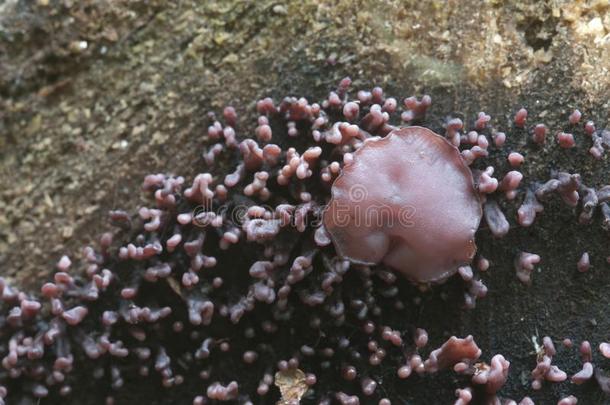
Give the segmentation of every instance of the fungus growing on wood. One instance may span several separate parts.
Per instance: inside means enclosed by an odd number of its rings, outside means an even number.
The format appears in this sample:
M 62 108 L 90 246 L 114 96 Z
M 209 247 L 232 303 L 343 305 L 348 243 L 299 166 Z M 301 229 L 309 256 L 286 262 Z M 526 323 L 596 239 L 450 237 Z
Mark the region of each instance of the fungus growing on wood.
M 324 215 L 324 224 L 339 254 L 355 263 L 368 264 L 384 263 L 415 282 L 439 282 L 454 274 L 460 266 L 470 263 L 476 251 L 474 236 L 481 218 L 481 207 L 470 170 L 464 163 L 458 150 L 444 138 L 425 128 L 409 127 L 392 131 L 387 137 L 369 139 L 354 153 L 353 161 L 345 166 L 342 173 L 335 181 L 332 188 L 332 198 Z

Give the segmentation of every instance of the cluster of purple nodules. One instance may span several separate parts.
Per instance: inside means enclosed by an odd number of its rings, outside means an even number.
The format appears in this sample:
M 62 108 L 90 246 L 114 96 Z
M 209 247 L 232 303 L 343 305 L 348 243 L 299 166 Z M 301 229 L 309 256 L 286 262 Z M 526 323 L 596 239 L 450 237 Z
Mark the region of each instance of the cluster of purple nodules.
M 568 374 L 552 363 L 557 351 L 551 337 L 545 336 L 542 342 L 542 346 L 538 346 L 534 340 L 534 343 L 537 348 L 537 366 L 531 371 L 532 381 L 532 388 L 536 390 L 541 389 L 544 381 L 557 383 L 568 379 Z M 574 384 L 579 385 L 583 384 L 592 379 L 596 381 L 599 386 L 606 394 L 610 394 L 610 379 L 601 368 L 595 366 L 593 362 L 593 352 L 590 343 L 586 340 L 581 342 L 579 350 L 582 368 L 570 377 L 570 381 Z M 610 343 L 602 342 L 599 346 L 599 352 L 606 358 L 610 358 Z M 576 404 L 578 399 L 572 395 L 559 400 L 558 405 Z M 563 346 L 569 349 L 573 347 L 573 343 L 571 339 L 563 339 Z
M 458 268 L 458 272 L 468 287 L 464 295 L 465 308 L 474 309 L 476 305 L 476 300 L 479 298 L 484 298 L 486 295 L 488 290 L 487 288 L 480 279 L 475 279 L 473 270 L 471 266 L 462 266 Z M 485 263 L 486 259 L 480 257 L 479 262 L 484 267 L 479 266 L 479 270 L 486 271 Z
M 556 350 L 551 338 L 547 336 L 543 338 L 543 344 L 537 353 L 537 364 L 531 374 L 533 380 L 532 385 L 532 389 L 539 390 L 542 386 L 543 381 L 556 382 L 561 382 L 567 380 L 567 374 L 563 371 L 559 369 L 556 365 L 552 365 L 553 356 L 556 354 Z
M 536 254 L 525 252 L 520 252 L 515 259 L 514 264 L 515 269 L 517 277 L 522 283 L 527 285 L 531 284 L 532 273 L 535 269 L 535 265 L 541 261 L 541 257 Z
M 578 223 L 587 224 L 592 222 L 598 209 L 601 214 L 601 225 L 605 230 L 610 230 L 610 186 L 590 187 L 582 182 L 580 174 L 557 171 L 550 172 L 552 178 L 545 182 L 535 181 L 527 181 L 518 169 L 527 161 L 522 153 L 513 151 L 509 153 L 507 160 L 511 169 L 500 179 L 493 177 L 497 167 L 488 166 L 484 169 L 473 169 L 474 178 L 482 197 L 485 222 L 494 237 L 501 238 L 508 234 L 512 226 L 501 207 L 519 196 L 523 196 L 517 211 L 517 224 L 523 227 L 531 226 L 538 215 L 544 211 L 544 203 L 557 195 L 570 208 L 580 208 Z M 474 145 L 471 149 L 464 149 L 462 153 L 466 161 L 471 164 L 477 159 L 486 156 L 489 144 L 483 136 L 472 130 L 465 135 L 458 136 L 462 126 L 462 121 L 458 119 L 450 119 L 447 125 L 447 136 L 457 146 L 464 142 Z M 593 121 L 588 121 L 584 124 L 583 133 L 592 138 L 593 144 L 588 152 L 596 159 L 600 159 L 610 146 L 610 131 L 596 129 Z M 514 261 L 518 279 L 527 284 L 531 282 L 531 274 L 540 259 L 538 255 L 527 253 L 519 253 Z M 506 134 L 492 129 L 487 114 L 479 113 L 479 118 L 474 125 L 476 129 L 489 128 L 496 147 L 502 147 L 506 139 Z M 530 129 L 532 143 L 544 146 L 549 128 L 540 122 Z M 576 147 L 573 134 L 557 131 L 557 144 L 564 148 Z M 522 107 L 514 116 L 515 127 L 526 129 L 528 111 Z M 584 272 L 590 268 L 589 252 L 585 252 L 578 262 L 577 267 L 579 271 Z M 575 128 L 581 121 L 582 113 L 575 109 L 570 115 L 568 121 L 570 127 Z M 505 203 L 501 201 L 499 191 L 504 193 Z
M 451 369 L 459 375 L 469 377 L 471 385 L 456 390 L 456 398 L 455 405 L 466 405 L 476 399 L 480 402 L 494 404 L 505 403 L 518 404 L 513 400 L 506 398 L 501 399 L 497 394 L 507 381 L 510 363 L 503 355 L 497 354 L 492 357 L 489 363 L 478 361 L 482 353 L 471 335 L 464 338 L 457 338 L 453 336 L 439 348 L 432 351 L 424 364 L 424 370 L 428 372 L 436 372 L 442 369 Z M 525 397 L 519 404 L 528 404 L 529 398 Z M 481 392 L 478 399 L 476 398 L 477 392 Z
M 405 98 L 402 108 L 395 98 L 387 97 L 379 86 L 349 98 L 350 79 L 346 78 L 322 103 L 311 103 L 305 98 L 286 97 L 278 105 L 269 97 L 256 102 L 257 117 L 253 138 L 243 134 L 235 107 L 225 107 L 221 118 L 211 113 L 202 160 L 206 169 L 187 182 L 184 177 L 157 173 L 145 177 L 142 190 L 151 195 L 151 206 L 140 208 L 136 217 L 120 209 L 110 212 L 110 220 L 120 231 L 102 235 L 97 250 L 87 246 L 75 264 L 66 255 L 59 260 L 53 280 L 43 285 L 39 294 L 21 293 L 0 279 L 1 303 L 0 338 L 0 398 L 69 396 L 82 378 L 108 383 L 106 404 L 113 404 L 128 380 L 153 378 L 169 391 L 195 378 L 202 391 L 194 394 L 193 405 L 230 401 L 252 404 L 259 398 L 278 393 L 273 387 L 275 373 L 299 367 L 306 371 L 305 382 L 319 404 L 351 404 L 367 403 L 392 404 L 377 387 L 389 365 L 399 380 L 451 367 L 472 384 L 457 391 L 457 404 L 469 404 L 477 394 L 473 387 L 483 387 L 485 399 L 494 399 L 508 377 L 509 361 L 498 353 L 487 363 L 478 361 L 481 354 L 472 337 L 450 339 L 426 358 L 428 332 L 414 326 L 384 324 L 382 314 L 419 304 L 417 298 L 406 296 L 396 273 L 384 267 L 355 264 L 336 255 L 331 239 L 320 220 L 334 181 L 367 139 L 388 134 L 398 125 L 421 122 L 432 102 L 429 96 Z M 582 203 L 581 222 L 591 221 L 598 205 L 605 219 L 602 225 L 610 228 L 610 186 L 594 189 L 582 185 L 577 174 L 555 173 L 550 181 L 522 186 L 523 175 L 517 169 L 525 163 L 525 156 L 514 150 L 507 157 L 509 168 L 472 169 L 487 225 L 495 237 L 505 236 L 511 229 L 499 203 L 525 195 L 517 221 L 523 226 L 530 226 L 550 195 L 556 194 L 571 206 Z M 467 134 L 461 118 L 446 121 L 446 138 L 459 149 L 465 162 L 473 167 L 487 157 L 491 148 L 503 148 L 507 135 L 491 127 L 491 117 L 482 111 Z M 462 266 L 457 270 L 466 284 L 464 301 L 469 309 L 488 291 L 471 266 Z M 584 127 L 601 157 L 609 136 L 589 122 Z M 529 282 L 537 254 L 521 253 L 516 272 Z M 248 373 L 248 381 L 238 381 L 221 367 L 227 358 L 239 362 Z M 331 375 L 345 381 L 329 390 L 315 390 L 322 377 Z M 537 125 L 533 130 L 534 142 L 542 144 L 548 130 Z M 297 345 L 278 352 L 289 329 Z M 479 255 L 474 270 L 487 271 L 490 262 Z M 515 126 L 524 127 L 528 111 L 518 111 Z M 595 375 L 602 388 L 609 391 L 610 384 L 596 368 Z M 577 263 L 580 271 L 588 267 L 588 255 Z M 13 380 L 21 385 L 13 395 L 8 388 Z M 577 380 L 583 379 L 589 368 L 584 366 Z M 324 328 L 336 328 L 340 333 L 326 333 Z M 532 404 L 526 397 L 520 404 Z
M 496 394 L 507 381 L 510 364 L 502 355 L 498 354 L 492 357 L 490 363 L 478 362 L 481 352 L 471 335 L 463 339 L 452 337 L 439 348 L 431 352 L 429 358 L 424 364 L 426 371 L 433 372 L 445 368 L 452 368 L 457 374 L 470 376 L 472 385 L 456 390 L 456 398 L 455 405 L 466 405 L 473 401 L 477 387 L 482 387 L 485 394 L 484 403 L 495 404 L 526 405 L 535 405 L 531 397 L 524 397 L 520 402 L 507 398 L 500 399 Z M 541 388 L 544 381 L 553 382 L 561 382 L 567 380 L 567 374 L 551 363 L 556 352 L 553 342 L 549 337 L 543 337 L 543 346 L 538 349 L 536 368 L 531 372 L 533 389 L 537 390 Z M 605 376 L 602 370 L 594 367 L 591 362 L 592 358 L 591 348 L 589 342 L 585 341 L 581 344 L 580 351 L 583 365 L 581 370 L 572 376 L 571 381 L 576 385 L 582 384 L 594 377 L 604 391 L 608 392 L 610 378 Z M 576 404 L 577 399 L 573 395 L 558 400 L 558 405 Z M 602 343 L 599 350 L 605 357 L 610 358 L 610 343 Z M 566 339 L 571 345 L 571 341 Z
M 409 304 L 401 295 L 396 275 L 387 269 L 352 265 L 334 254 L 329 237 L 318 220 L 331 186 L 345 162 L 367 137 L 388 133 L 390 114 L 400 113 L 405 123 L 423 118 L 431 97 L 405 99 L 402 114 L 396 99 L 386 97 L 380 88 L 359 92 L 354 100 L 348 100 L 349 78 L 321 104 L 309 103 L 306 99 L 287 97 L 277 105 L 269 97 L 257 103 L 258 118 L 253 138 L 241 135 L 235 108 L 226 107 L 220 120 L 210 113 L 206 148 L 201 155 L 207 171 L 196 174 L 189 183 L 184 177 L 167 174 L 151 174 L 144 179 L 143 190 L 152 197 L 152 204 L 139 209 L 136 217 L 122 210 L 110 211 L 110 222 L 120 230 L 102 235 L 97 249 L 86 247 L 81 258 L 60 258 L 53 280 L 43 285 L 38 296 L 16 291 L 2 280 L 2 308 L 1 331 L 7 342 L 0 341 L 2 364 L 0 397 L 69 397 L 82 379 L 108 382 L 106 404 L 115 403 L 129 379 L 152 379 L 168 390 L 195 382 L 202 390 L 194 395 L 193 404 L 201 405 L 219 401 L 257 402 L 257 398 L 278 394 L 274 386 L 274 372 L 299 367 L 326 374 L 336 371 L 342 379 L 359 381 L 360 393 L 314 391 L 320 402 L 363 396 L 391 404 L 377 389 L 380 365 L 392 362 L 404 352 L 404 361 L 395 367 L 405 379 L 405 365 L 412 365 L 420 374 L 423 361 L 417 352 L 426 346 L 428 335 L 423 329 L 387 326 L 380 322 L 384 306 L 380 302 L 391 302 L 389 311 L 403 311 Z M 286 348 L 288 360 L 284 361 L 272 341 L 283 342 L 280 332 L 296 318 L 308 333 L 298 333 L 298 346 Z M 254 385 L 228 377 L 218 365 L 232 358 L 242 363 Z M 367 343 L 361 348 L 348 327 L 343 335 L 329 336 L 322 331 L 328 324 L 338 328 L 355 323 Z M 339 289 L 348 273 L 363 294 L 340 294 Z M 306 374 L 305 383 L 314 388 L 318 377 L 313 372 Z M 227 171 L 224 161 L 237 163 Z M 256 323 L 249 319 L 258 307 Z M 248 257 L 239 257 L 242 250 L 248 250 Z

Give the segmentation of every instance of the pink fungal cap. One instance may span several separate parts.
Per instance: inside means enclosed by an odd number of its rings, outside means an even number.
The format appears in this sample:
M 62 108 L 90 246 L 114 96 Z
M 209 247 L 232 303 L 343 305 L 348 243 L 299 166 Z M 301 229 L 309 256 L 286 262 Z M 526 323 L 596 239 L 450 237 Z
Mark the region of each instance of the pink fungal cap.
M 508 192 L 515 190 L 519 187 L 520 183 L 523 178 L 523 173 L 514 170 L 507 173 L 501 181 L 498 186 L 498 190 L 506 192 L 508 197 Z
M 571 395 L 570 396 L 560 399 L 557 403 L 557 405 L 575 405 L 578 403 L 578 399 L 575 396 Z
M 463 121 L 459 118 L 452 118 L 447 121 L 446 126 L 446 132 L 445 136 L 455 147 L 459 147 L 461 142 L 461 136 L 459 131 L 463 128 Z M 477 139 L 478 141 L 478 136 Z
M 547 129 L 546 125 L 540 123 L 535 126 L 533 132 L 532 138 L 535 143 L 540 144 L 544 144 L 546 136 L 548 132 L 548 127 Z
M 585 133 L 590 136 L 591 136 L 595 133 L 596 129 L 595 124 L 593 121 L 587 121 L 584 126 Z
M 519 167 L 524 161 L 524 156 L 521 154 L 517 152 L 511 152 L 508 157 L 508 161 L 511 166 L 515 168 Z
M 510 362 L 504 358 L 501 354 L 496 354 L 491 360 L 489 365 L 482 363 L 484 364 L 475 365 L 476 371 L 471 381 L 476 384 L 484 385 L 487 393 L 492 395 L 499 391 L 506 382 L 508 377 Z
M 350 121 L 353 121 L 358 117 L 360 109 L 359 104 L 355 102 L 351 101 L 347 103 L 346 103 L 343 108 L 343 113 L 346 118 Z
M 592 360 L 592 348 L 590 342 L 585 340 L 581 344 L 579 349 L 581 356 L 581 360 L 584 362 L 591 362 Z
M 573 148 L 576 144 L 572 133 L 558 132 L 556 136 L 557 141 L 560 146 L 561 147 L 565 149 Z
M 476 171 L 474 172 L 479 174 L 476 182 L 477 186 L 479 192 L 485 194 L 490 194 L 496 191 L 499 184 L 496 178 L 492 177 L 494 172 L 494 167 L 488 166 L 485 170 L 480 172 Z
M 484 130 L 487 124 L 491 119 L 491 116 L 487 114 L 484 112 L 479 112 L 478 115 L 477 119 L 475 122 L 475 128 L 478 130 Z
M 527 227 L 532 225 L 535 219 L 537 214 L 542 212 L 544 210 L 544 206 L 538 201 L 534 192 L 531 188 L 528 188 L 522 204 L 518 209 L 517 213 L 518 215 L 518 221 L 521 226 Z
M 478 260 L 477 265 L 478 270 L 484 272 L 488 270 L 490 266 L 490 264 L 489 260 L 482 256 L 480 256 Z
M 516 112 L 514 119 L 515 126 L 522 128 L 525 126 L 527 118 L 528 112 L 525 108 L 522 108 Z
M 56 266 L 59 271 L 63 272 L 67 271 L 70 267 L 72 263 L 68 256 L 65 255 L 61 257 Z
M 571 381 L 575 384 L 579 385 L 582 384 L 592 378 L 594 369 L 592 363 L 586 361 L 583 365 L 582 369 L 571 377 Z
M 415 96 L 407 97 L 409 98 L 404 99 L 404 104 L 407 109 L 401 116 L 401 119 L 406 122 L 409 122 L 415 119 L 423 118 L 427 110 L 430 106 L 432 102 L 432 98 L 428 95 L 424 95 L 419 102 Z
M 456 389 L 455 395 L 459 398 L 454 402 L 454 405 L 465 405 L 470 404 L 473 398 L 472 388 L 468 387 L 467 387 L 463 389 Z
M 579 272 L 587 272 L 590 267 L 590 259 L 589 254 L 588 252 L 584 252 L 581 257 L 577 263 L 577 268 Z
M 570 115 L 568 120 L 570 124 L 574 125 L 580 122 L 581 116 L 582 118 L 582 113 L 577 109 L 575 109 Z
M 496 238 L 502 238 L 508 233 L 510 229 L 510 225 L 500 207 L 496 201 L 490 199 L 485 202 L 484 207 L 484 214 L 485 220 L 492 234 Z
M 610 359 L 610 343 L 605 342 L 601 342 L 603 343 L 600 343 L 599 348 L 600 352 L 605 358 Z
M 425 128 L 409 127 L 393 131 L 386 137 L 367 140 L 354 154 L 332 186 L 332 198 L 323 214 L 324 225 L 339 255 L 353 262 L 368 265 L 383 263 L 415 282 L 439 282 L 454 274 L 459 267 L 470 263 L 476 251 L 474 236 L 482 215 L 481 206 L 470 171 L 463 161 L 458 150 L 442 137 Z
M 516 272 L 517 278 L 523 283 L 529 285 L 531 282 L 531 276 L 536 264 L 537 264 L 541 261 L 541 257 L 539 255 L 526 252 L 520 252 L 515 259 L 514 265 Z
M 235 127 L 236 125 L 237 119 L 237 115 L 234 107 L 230 106 L 228 106 L 224 108 L 223 112 L 223 116 L 228 125 L 232 126 L 230 127 Z
M 503 132 L 496 132 L 492 134 L 492 137 L 494 141 L 495 146 L 500 148 L 501 147 L 505 144 L 506 140 L 506 134 Z
M 481 356 L 482 352 L 474 341 L 472 335 L 470 335 L 465 338 L 458 338 L 454 336 L 450 338 L 439 348 L 431 352 L 429 357 L 424 364 L 426 371 L 433 373 L 446 368 L 452 367 L 458 363 L 465 361 L 474 362 Z
M 426 346 L 428 342 L 428 334 L 426 330 L 419 328 L 418 327 L 415 331 L 414 341 L 417 348 L 421 348 Z

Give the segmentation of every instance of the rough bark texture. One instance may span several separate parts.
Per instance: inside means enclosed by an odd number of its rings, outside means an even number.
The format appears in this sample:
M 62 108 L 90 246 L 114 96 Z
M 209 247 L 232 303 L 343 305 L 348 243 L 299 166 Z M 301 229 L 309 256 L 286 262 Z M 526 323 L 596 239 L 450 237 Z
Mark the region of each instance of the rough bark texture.
M 355 88 L 380 85 L 397 97 L 428 93 L 434 101 L 427 123 L 437 131 L 448 114 L 471 122 L 481 110 L 491 115 L 497 128 L 508 130 L 508 150 L 518 150 L 526 156 L 526 179 L 547 179 L 552 168 L 581 173 L 584 183 L 599 186 L 609 183 L 608 156 L 598 162 L 586 154 L 582 131 L 576 132 L 581 153 L 547 147 L 541 151 L 526 145 L 526 131 L 511 130 L 511 117 L 521 105 L 528 109 L 531 124 L 541 121 L 554 130 L 567 127 L 567 115 L 577 107 L 600 128 L 609 126 L 610 12 L 607 1 L 571 2 L 553 1 L 341 1 L 182 1 L 6 0 L 0 6 L 0 274 L 19 284 L 37 286 L 48 277 L 59 255 L 75 251 L 107 229 L 106 211 L 116 208 L 135 209 L 141 202 L 139 188 L 145 173 L 168 172 L 193 176 L 200 164 L 207 112 L 231 103 L 244 121 L 253 122 L 253 101 L 262 96 L 304 95 L 312 100 L 322 97 L 345 75 L 352 76 Z M 413 321 L 429 330 L 434 347 L 451 335 L 473 334 L 488 359 L 494 353 L 502 353 L 512 362 L 509 382 L 501 394 L 517 398 L 530 393 L 537 403 L 550 404 L 572 392 L 586 405 L 608 402 L 594 385 L 550 384 L 532 395 L 527 375 L 534 365 L 532 336 L 597 341 L 610 339 L 610 279 L 605 258 L 610 254 L 609 235 L 597 226 L 577 225 L 576 214 L 558 201 L 552 201 L 532 228 L 514 228 L 505 239 L 495 241 L 483 227 L 476 238 L 482 254 L 492 260 L 491 270 L 483 277 L 490 291 L 474 311 L 461 310 L 459 297 L 445 301 L 440 296 L 460 290 L 455 280 L 424 296 L 423 310 Z M 449 403 L 454 396 L 451 375 L 443 374 L 424 382 L 415 380 L 385 390 L 400 403 Z M 533 251 L 544 258 L 530 288 L 522 286 L 515 278 L 512 261 L 517 250 Z M 576 348 L 559 352 L 555 362 L 570 375 L 581 367 Z M 168 394 L 136 392 L 132 403 L 169 403 Z M 583 275 L 576 272 L 576 263 L 586 249 L 592 256 L 592 269 Z M 507 211 L 514 225 L 515 208 L 510 206 Z

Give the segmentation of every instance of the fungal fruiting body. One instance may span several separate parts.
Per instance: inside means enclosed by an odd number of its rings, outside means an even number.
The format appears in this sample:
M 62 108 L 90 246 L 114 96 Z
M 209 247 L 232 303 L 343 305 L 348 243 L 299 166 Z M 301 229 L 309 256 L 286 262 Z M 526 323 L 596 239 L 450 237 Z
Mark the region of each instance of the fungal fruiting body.
M 535 161 L 525 148 L 512 148 L 507 157 L 502 148 L 514 141 L 513 127 L 500 132 L 489 115 L 481 111 L 474 119 L 449 117 L 444 121 L 444 138 L 423 127 L 394 128 L 397 123 L 422 123 L 432 102 L 429 96 L 405 98 L 404 107 L 378 87 L 349 96 L 350 78 L 344 78 L 325 100 L 312 104 L 306 98 L 285 97 L 278 105 L 269 97 L 256 102 L 257 117 L 251 128 L 240 128 L 236 108 L 227 107 L 220 118 L 211 112 L 200 168 L 184 177 L 160 173 L 146 176 L 142 188 L 151 198 L 135 215 L 117 209 L 109 212 L 109 221 L 119 230 L 103 234 L 96 247 L 86 246 L 81 255 L 62 256 L 55 266 L 55 274 L 36 293 L 17 290 L 0 277 L 0 404 L 61 403 L 101 396 L 107 404 L 123 404 L 126 387 L 137 385 L 162 396 L 158 403 L 185 398 L 194 405 L 222 403 L 297 403 L 304 396 L 320 405 L 391 404 L 400 381 L 417 376 L 419 384 L 438 370 L 451 369 L 459 375 L 456 404 L 517 402 L 501 397 L 512 359 L 502 354 L 484 355 L 472 337 L 451 337 L 435 351 L 427 347 L 440 336 L 422 329 L 411 314 L 421 313 L 422 296 L 399 275 L 418 283 L 440 282 L 458 271 L 466 309 L 488 292 L 479 275 L 502 265 L 486 252 L 469 265 L 475 253 L 475 231 L 501 239 L 518 226 L 532 227 L 547 201 L 556 199 L 578 214 L 578 222 L 610 230 L 610 185 L 585 185 L 577 172 L 550 171 L 550 179 L 531 179 L 521 171 Z M 529 375 L 532 389 L 568 380 L 567 373 L 552 364 L 556 349 L 547 336 L 530 359 L 534 368 Z M 594 380 L 604 393 L 610 394 L 610 379 L 601 362 L 594 362 L 591 342 L 580 342 L 581 364 L 571 377 L 575 385 Z M 537 281 L 531 275 L 544 257 L 512 247 L 516 278 L 528 286 Z M 583 130 L 593 143 L 588 153 L 601 160 L 610 144 L 610 133 L 587 120 Z M 593 245 L 566 262 L 591 275 L 599 267 Z M 551 130 L 539 122 L 526 137 L 536 151 L 562 146 L 545 140 Z M 526 133 L 528 112 L 521 108 L 513 121 L 518 135 Z M 571 115 L 569 132 L 579 135 L 580 113 Z M 610 357 L 610 343 L 594 342 L 602 357 Z M 485 226 L 478 227 L 484 204 Z M 569 396 L 559 400 L 569 404 L 577 400 Z M 526 396 L 519 405 L 533 405 Z M 456 306 L 443 298 L 442 306 Z M 564 339 L 566 349 L 575 343 Z M 514 215 L 507 214 L 520 203 Z
M 439 282 L 454 274 L 460 266 L 470 263 L 476 251 L 474 237 L 481 218 L 481 207 L 470 170 L 464 163 L 457 148 L 442 137 L 423 127 L 407 127 L 392 131 L 386 137 L 369 139 L 354 153 L 353 160 L 347 164 L 332 186 L 332 198 L 324 214 L 324 224 L 339 254 L 355 263 L 370 264 L 383 263 L 415 282 Z

